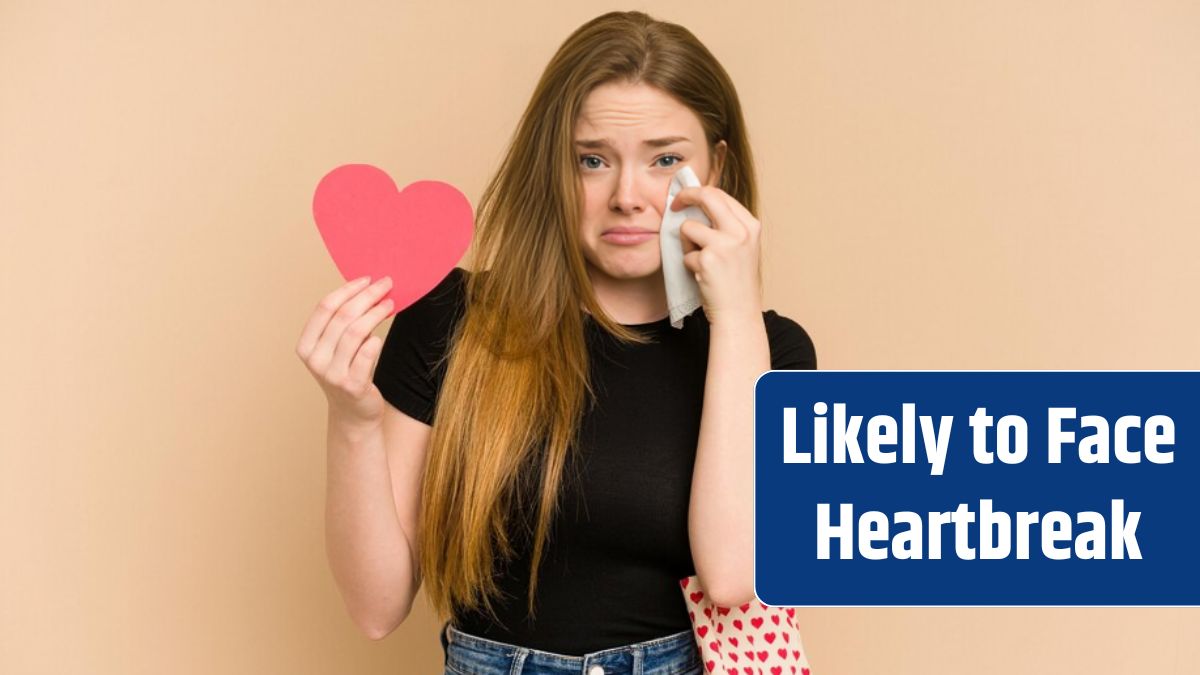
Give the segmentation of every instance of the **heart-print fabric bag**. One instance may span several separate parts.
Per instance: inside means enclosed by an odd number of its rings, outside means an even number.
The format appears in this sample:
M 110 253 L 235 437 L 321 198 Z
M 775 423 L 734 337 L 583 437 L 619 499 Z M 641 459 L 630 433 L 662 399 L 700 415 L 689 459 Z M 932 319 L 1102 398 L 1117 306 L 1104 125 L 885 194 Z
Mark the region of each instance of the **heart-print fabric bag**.
M 697 576 L 693 575 L 680 580 L 693 628 L 693 634 L 701 653 L 706 672 L 715 675 L 810 675 L 810 668 L 795 618 L 795 607 L 772 607 L 757 600 L 735 607 L 721 607 L 714 605 L 700 586 Z

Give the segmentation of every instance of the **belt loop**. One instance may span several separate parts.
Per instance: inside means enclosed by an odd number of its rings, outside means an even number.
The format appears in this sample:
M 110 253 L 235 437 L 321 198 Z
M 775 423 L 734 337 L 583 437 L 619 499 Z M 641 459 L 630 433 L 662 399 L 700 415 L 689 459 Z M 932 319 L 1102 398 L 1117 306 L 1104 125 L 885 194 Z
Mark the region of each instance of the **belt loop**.
M 526 648 L 520 648 L 515 651 L 512 663 L 509 671 L 510 675 L 519 675 L 522 671 L 524 662 L 530 651 Z
M 643 675 L 644 669 L 644 662 L 645 647 L 639 647 L 634 649 L 632 656 L 633 661 L 632 666 L 632 675 Z

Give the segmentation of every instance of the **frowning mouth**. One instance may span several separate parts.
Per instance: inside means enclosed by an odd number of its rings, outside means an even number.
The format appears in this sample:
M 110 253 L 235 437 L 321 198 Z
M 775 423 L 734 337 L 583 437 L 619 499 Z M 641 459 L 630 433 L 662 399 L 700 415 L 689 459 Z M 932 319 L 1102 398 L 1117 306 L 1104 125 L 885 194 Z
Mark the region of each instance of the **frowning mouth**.
M 654 239 L 659 234 L 655 231 L 644 228 L 630 227 L 618 227 L 606 230 L 601 234 L 601 239 L 606 242 L 619 245 L 636 245 Z

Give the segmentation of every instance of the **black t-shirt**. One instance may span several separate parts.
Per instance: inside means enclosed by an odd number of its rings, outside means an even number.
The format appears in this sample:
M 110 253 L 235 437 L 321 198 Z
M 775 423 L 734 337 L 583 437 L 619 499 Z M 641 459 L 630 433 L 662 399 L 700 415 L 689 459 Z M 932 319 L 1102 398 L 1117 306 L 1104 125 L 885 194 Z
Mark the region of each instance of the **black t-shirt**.
M 587 315 L 584 319 L 596 405 L 586 405 L 578 443 L 579 481 L 574 480 L 575 463 L 566 466 L 560 504 L 541 563 L 533 623 L 526 614 L 531 547 L 519 546 L 520 558 L 498 562 L 498 582 L 506 597 L 495 606 L 503 625 L 495 625 L 483 612 L 453 617 L 454 626 L 470 634 L 520 646 L 574 656 L 688 630 L 691 624 L 678 580 L 695 573 L 687 529 L 688 505 L 702 410 L 710 327 L 702 309 L 687 317 L 681 330 L 672 327 L 668 319 L 631 326 L 657 340 L 647 345 L 622 345 Z M 444 354 L 455 324 L 465 310 L 465 271 L 456 267 L 433 291 L 394 316 L 373 379 L 387 401 L 415 419 L 432 425 L 434 404 L 445 373 L 444 362 L 435 366 Z M 769 309 L 763 313 L 769 339 L 772 369 L 816 369 L 814 345 L 803 327 Z M 514 541 L 529 543 L 514 532 Z

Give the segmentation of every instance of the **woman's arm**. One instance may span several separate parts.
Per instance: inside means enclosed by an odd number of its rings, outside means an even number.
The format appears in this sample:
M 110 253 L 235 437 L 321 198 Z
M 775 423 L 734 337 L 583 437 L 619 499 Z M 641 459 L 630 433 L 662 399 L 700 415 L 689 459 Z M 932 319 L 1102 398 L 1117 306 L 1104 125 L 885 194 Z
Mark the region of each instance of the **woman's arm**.
M 724 314 L 716 316 L 710 326 L 710 343 L 701 423 L 689 508 L 689 534 L 696 571 L 701 584 L 716 605 L 728 607 L 737 606 L 755 599 L 753 560 L 753 473 L 754 469 L 753 424 L 754 386 L 759 376 L 771 368 L 770 345 L 762 313 L 755 305 L 742 316 Z
M 686 251 L 690 244 L 699 247 L 684 254 L 684 266 L 695 275 L 710 325 L 710 341 L 702 415 L 689 510 L 689 536 L 698 578 L 715 604 L 726 607 L 737 606 L 754 599 L 753 574 L 753 391 L 757 378 L 771 367 L 770 343 L 761 306 L 760 243 L 761 223 L 739 202 L 719 188 L 711 185 L 681 189 L 670 204 L 673 211 L 699 203 L 712 223 L 712 228 L 693 220 L 684 220 L 679 229 Z
M 427 450 L 430 427 L 388 407 L 383 424 L 364 428 L 347 423 L 331 413 L 328 425 L 327 481 L 325 515 L 326 552 L 335 580 L 354 623 L 371 639 L 378 640 L 390 634 L 407 617 L 420 584 L 415 541 L 420 468 Z M 400 490 L 392 488 L 398 476 Z

